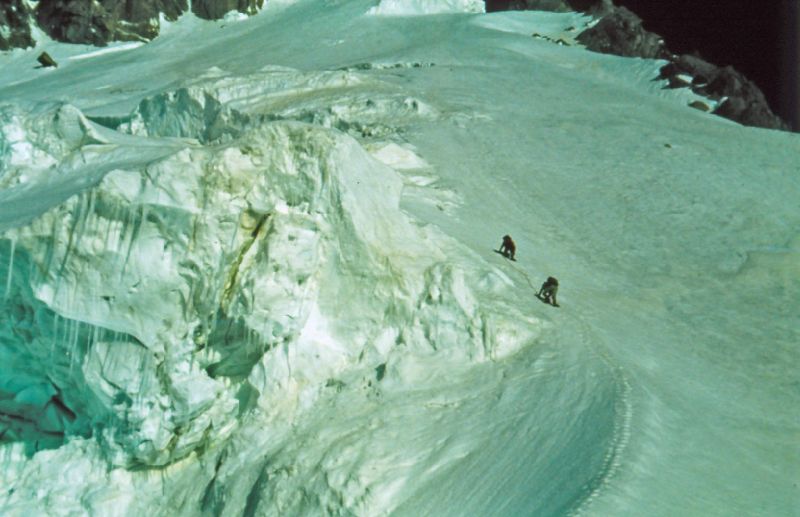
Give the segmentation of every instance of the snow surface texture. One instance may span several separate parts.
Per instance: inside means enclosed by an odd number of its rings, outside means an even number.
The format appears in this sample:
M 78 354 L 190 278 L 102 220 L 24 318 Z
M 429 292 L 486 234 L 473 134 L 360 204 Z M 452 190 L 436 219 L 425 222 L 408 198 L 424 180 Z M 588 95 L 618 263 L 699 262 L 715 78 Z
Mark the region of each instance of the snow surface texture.
M 368 11 L 369 14 L 382 15 L 393 15 L 408 16 L 447 13 L 459 13 L 463 12 L 480 13 L 485 12 L 485 2 L 481 0 L 381 0 L 379 4 Z
M 652 81 L 662 63 L 588 53 L 573 43 L 588 19 L 577 14 L 521 13 L 372 16 L 470 10 L 472 4 L 356 1 L 324 6 L 312 1 L 274 7 L 236 24 L 182 18 L 151 44 L 95 54 L 85 47 L 47 43 L 33 51 L 0 55 L 0 162 L 0 512 L 4 515 L 691 515 L 790 515 L 798 505 L 796 408 L 800 405 L 793 369 L 798 359 L 798 185 L 800 142 L 795 135 L 747 128 L 686 108 L 693 96 Z M 545 305 L 532 296 L 548 274 L 561 279 L 560 310 Z M 55 70 L 33 69 L 31 54 L 45 49 L 64 65 Z M 516 264 L 493 252 L 506 232 L 518 242 Z

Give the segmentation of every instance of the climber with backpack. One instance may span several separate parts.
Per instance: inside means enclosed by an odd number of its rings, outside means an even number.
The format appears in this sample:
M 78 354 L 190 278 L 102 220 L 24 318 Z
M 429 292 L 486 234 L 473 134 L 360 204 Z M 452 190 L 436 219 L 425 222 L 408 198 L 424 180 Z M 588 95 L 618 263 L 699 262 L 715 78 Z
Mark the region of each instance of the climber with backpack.
M 516 246 L 510 235 L 505 235 L 502 239 L 502 243 L 498 251 L 505 257 L 511 260 L 516 260 L 515 257 Z
M 536 296 L 541 300 L 554 306 L 559 308 L 556 298 L 559 284 L 557 279 L 551 276 L 550 275 L 542 285 Z

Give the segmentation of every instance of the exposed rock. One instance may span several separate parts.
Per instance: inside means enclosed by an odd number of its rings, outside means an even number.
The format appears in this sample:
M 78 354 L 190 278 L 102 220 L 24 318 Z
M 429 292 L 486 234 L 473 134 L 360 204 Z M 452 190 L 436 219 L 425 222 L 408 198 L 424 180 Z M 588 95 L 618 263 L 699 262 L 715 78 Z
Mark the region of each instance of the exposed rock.
M 107 11 L 99 4 L 65 0 L 42 0 L 37 8 L 36 15 L 37 23 L 48 35 L 57 40 L 78 43 L 89 43 L 103 45 L 110 40 L 110 30 Z
M 47 34 L 59 41 L 75 43 L 85 43 L 102 46 L 111 41 L 149 41 L 156 37 L 160 31 L 159 15 L 163 14 L 170 21 L 175 20 L 189 8 L 186 0 L 40 0 L 36 13 L 36 21 Z M 194 0 L 192 4 L 192 11 L 199 17 L 206 19 L 218 19 L 233 10 L 248 14 L 255 14 L 263 6 L 264 0 Z
M 572 10 L 585 13 L 597 18 L 603 17 L 612 12 L 616 9 L 611 0 L 565 0 Z
M 771 111 L 763 93 L 756 85 L 732 67 L 719 67 L 693 55 L 683 55 L 672 59 L 670 63 L 661 68 L 659 78 L 669 81 L 668 86 L 672 88 L 689 87 L 696 93 L 715 101 L 722 101 L 714 113 L 745 125 L 775 129 L 788 130 L 788 125 Z
M 149 41 L 159 34 L 159 14 L 163 13 L 167 19 L 174 20 L 187 9 L 187 0 L 140 0 L 135 2 L 124 0 L 102 0 L 98 1 L 76 0 L 40 0 L 36 13 L 36 19 L 40 27 L 53 38 L 60 41 L 75 43 L 85 43 L 102 46 L 111 41 Z
M 44 32 L 57 41 L 103 46 L 112 41 L 150 41 L 158 35 L 160 28 L 159 18 L 162 13 L 167 20 L 173 21 L 190 8 L 187 0 L 39 0 L 33 12 L 25 0 L 5 0 L 0 3 L 0 50 L 35 46 L 30 30 L 31 22 L 35 22 Z M 191 8 L 197 16 L 206 19 L 219 19 L 232 10 L 251 15 L 263 8 L 264 0 L 193 0 Z
M 30 23 L 32 14 L 26 3 L 22 0 L 4 0 L 0 5 L 0 50 L 8 50 L 12 48 L 23 48 L 32 47 L 36 44 L 31 35 L 30 28 Z
M 41 65 L 43 67 L 58 67 L 57 63 L 47 52 L 43 52 L 38 56 L 37 60 Z
M 612 13 L 605 16 L 594 26 L 581 33 L 577 39 L 590 50 L 602 53 L 618 55 L 627 57 L 658 58 L 666 58 L 670 55 L 665 46 L 662 38 L 656 34 L 647 31 L 643 28 L 641 19 L 632 12 L 624 7 L 616 7 Z
M 511 0 L 507 2 L 487 1 L 487 11 L 510 10 L 535 10 L 559 12 L 576 11 L 585 13 L 601 20 L 597 24 L 580 34 L 577 40 L 593 51 L 631 57 L 665 58 L 669 55 L 661 37 L 644 29 L 640 18 L 628 9 L 615 6 L 611 0 Z
M 740 73 L 730 66 L 719 69 L 716 74 L 712 77 L 708 84 L 704 89 L 709 94 L 716 97 L 731 96 L 741 97 L 752 93 L 755 96 L 764 96 L 759 92 L 748 92 L 749 89 L 754 88 L 754 85 Z
M 735 121 L 744 125 L 772 129 L 776 129 L 788 131 L 789 127 L 787 123 L 774 114 L 763 99 L 763 95 L 759 89 L 758 93 L 761 94 L 761 99 L 755 99 L 751 97 L 732 97 L 725 100 L 713 113 Z
M 194 0 L 192 3 L 192 12 L 200 18 L 209 19 L 217 19 L 221 18 L 227 13 L 233 10 L 250 15 L 257 13 L 263 5 L 263 0 Z
M 685 71 L 689 72 L 694 76 L 697 83 L 707 83 L 709 78 L 716 74 L 719 67 L 704 60 L 698 56 L 690 54 L 679 55 L 675 63 L 679 69 Z
M 543 39 L 543 40 L 563 46 L 571 46 L 571 44 L 567 41 L 562 38 L 555 39 L 548 36 L 537 33 L 532 33 L 532 37 L 539 39 Z
M 704 60 L 698 56 L 689 54 L 677 56 L 671 54 L 660 36 L 645 30 L 639 17 L 628 9 L 614 6 L 610 0 L 512 0 L 508 5 L 509 9 L 557 11 L 573 10 L 585 12 L 599 18 L 599 23 L 579 34 L 577 41 L 593 51 L 629 57 L 637 57 L 657 59 L 667 59 L 671 61 L 661 69 L 659 78 L 667 80 L 669 88 L 690 88 L 696 93 L 720 103 L 714 113 L 746 125 L 775 129 L 788 130 L 788 125 L 771 111 L 761 89 L 732 67 L 721 68 Z M 696 100 L 689 106 L 706 111 L 711 111 L 709 104 Z
M 706 112 L 710 111 L 712 109 L 706 103 L 698 100 L 696 100 L 689 103 L 690 108 L 691 107 L 697 109 L 701 111 Z
M 667 58 L 669 54 L 661 37 L 644 29 L 640 18 L 628 9 L 614 6 L 612 0 L 512 0 L 504 6 L 499 2 L 494 3 L 491 10 L 536 10 L 561 12 L 568 11 L 583 12 L 601 20 L 597 24 L 581 33 L 577 40 L 593 51 L 629 57 L 658 58 Z

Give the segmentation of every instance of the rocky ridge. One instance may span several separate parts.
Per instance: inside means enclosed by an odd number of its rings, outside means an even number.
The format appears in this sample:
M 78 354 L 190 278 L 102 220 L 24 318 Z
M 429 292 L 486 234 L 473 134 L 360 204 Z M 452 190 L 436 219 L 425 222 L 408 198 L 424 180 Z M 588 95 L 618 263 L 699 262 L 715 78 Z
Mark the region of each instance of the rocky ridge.
M 11 0 L 0 5 L 0 50 L 34 47 L 35 43 L 29 27 L 36 25 L 52 38 L 63 42 L 103 46 L 113 41 L 149 41 L 159 35 L 161 14 L 166 20 L 173 21 L 190 9 L 197 16 L 204 19 L 219 19 L 232 10 L 251 15 L 263 7 L 264 0 L 194 0 L 190 6 L 187 0 L 138 0 L 134 2 L 126 0 L 40 0 L 34 3 L 28 0 Z
M 710 100 L 707 106 L 693 103 L 695 107 L 711 111 L 714 105 L 713 113 L 745 125 L 780 130 L 789 130 L 788 124 L 772 112 L 763 93 L 757 85 L 731 66 L 722 67 L 708 62 L 697 56 L 688 54 L 680 55 L 672 53 L 666 45 L 662 37 L 645 29 L 641 18 L 627 8 L 615 5 L 609 0 L 512 0 L 508 2 L 487 2 L 487 10 L 539 10 L 559 12 L 574 11 L 584 12 L 595 18 L 594 22 L 578 36 L 577 41 L 592 51 L 628 57 L 639 57 L 647 59 L 664 59 L 669 62 L 660 70 L 659 80 L 668 80 L 668 88 L 691 88 L 693 92 Z
M 710 63 L 695 55 L 685 54 L 671 57 L 670 62 L 661 68 L 659 78 L 667 80 L 669 88 L 691 88 L 692 91 L 713 101 L 717 106 L 713 113 L 744 125 L 789 131 L 788 124 L 772 112 L 763 93 L 757 85 L 731 66 L 720 67 Z
M 8 50 L 12 48 L 25 48 L 34 46 L 35 43 L 31 35 L 30 26 L 29 22 L 32 15 L 31 10 L 28 5 L 24 0 L 9 0 L 0 4 L 0 50 Z

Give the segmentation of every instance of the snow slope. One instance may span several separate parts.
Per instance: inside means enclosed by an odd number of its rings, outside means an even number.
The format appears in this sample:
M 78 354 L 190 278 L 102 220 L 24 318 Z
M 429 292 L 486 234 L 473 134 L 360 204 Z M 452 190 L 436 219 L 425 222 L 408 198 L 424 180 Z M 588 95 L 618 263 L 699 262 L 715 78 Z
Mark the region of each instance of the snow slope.
M 798 352 L 800 142 L 794 134 L 746 128 L 685 107 L 692 98 L 653 81 L 660 63 L 593 54 L 569 45 L 589 20 L 579 15 L 528 12 L 475 14 L 471 2 L 357 2 L 334 5 L 309 1 L 273 6 L 247 21 L 202 22 L 187 15 L 148 45 L 106 52 L 52 43 L 0 56 L 0 286 L 4 286 L 0 322 L 0 487 L 2 514 L 91 515 L 791 515 L 800 504 L 796 368 Z M 560 310 L 543 304 L 533 295 L 548 274 L 561 280 Z M 506 232 L 518 242 L 516 264 L 492 252 Z M 32 68 L 33 55 L 44 48 L 63 65 L 53 71 Z

